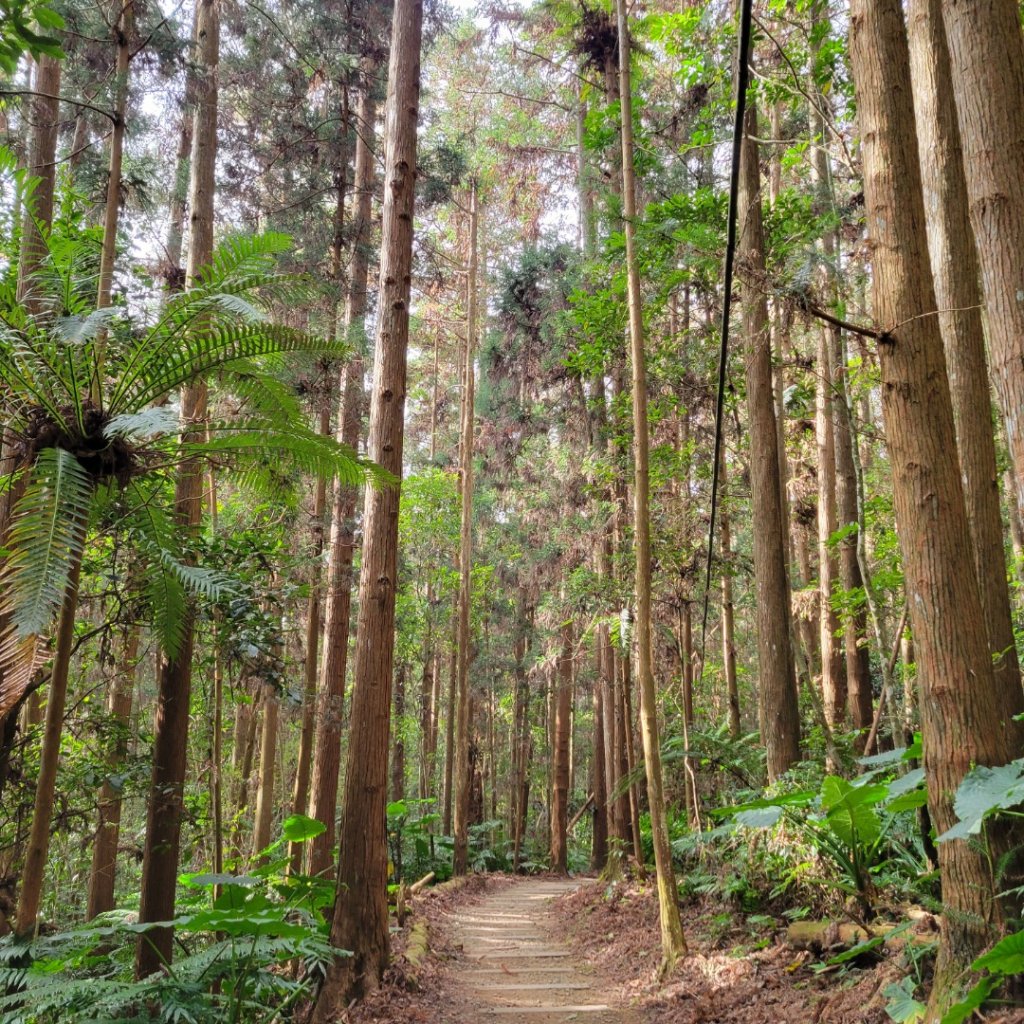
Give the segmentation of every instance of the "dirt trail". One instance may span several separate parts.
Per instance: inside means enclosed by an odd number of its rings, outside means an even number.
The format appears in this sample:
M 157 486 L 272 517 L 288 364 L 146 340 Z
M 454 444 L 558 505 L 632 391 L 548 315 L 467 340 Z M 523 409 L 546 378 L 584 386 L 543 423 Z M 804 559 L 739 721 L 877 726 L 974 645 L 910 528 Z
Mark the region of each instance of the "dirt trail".
M 616 995 L 584 966 L 569 948 L 554 938 L 552 899 L 576 889 L 580 883 L 572 880 L 543 879 L 522 881 L 485 897 L 479 904 L 454 911 L 450 920 L 453 936 L 462 947 L 464 955 L 454 968 L 454 980 L 461 990 L 461 1002 L 471 1008 L 465 1024 L 567 1024 L 637 1024 L 638 1017 L 617 1005 Z

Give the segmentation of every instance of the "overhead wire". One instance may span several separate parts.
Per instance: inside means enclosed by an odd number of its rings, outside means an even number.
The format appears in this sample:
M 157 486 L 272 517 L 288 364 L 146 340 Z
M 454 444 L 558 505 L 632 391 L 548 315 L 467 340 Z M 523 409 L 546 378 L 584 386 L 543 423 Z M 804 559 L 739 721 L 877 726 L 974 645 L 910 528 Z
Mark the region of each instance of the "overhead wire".
M 732 149 L 724 277 L 724 296 L 722 314 L 715 416 L 714 455 L 702 620 L 698 682 L 703 678 L 714 551 L 716 521 L 718 512 L 725 395 L 729 346 L 731 308 L 737 236 L 738 201 L 743 128 L 749 79 L 749 63 L 752 28 L 752 0 L 740 0 L 740 18 L 737 54 L 736 97 Z

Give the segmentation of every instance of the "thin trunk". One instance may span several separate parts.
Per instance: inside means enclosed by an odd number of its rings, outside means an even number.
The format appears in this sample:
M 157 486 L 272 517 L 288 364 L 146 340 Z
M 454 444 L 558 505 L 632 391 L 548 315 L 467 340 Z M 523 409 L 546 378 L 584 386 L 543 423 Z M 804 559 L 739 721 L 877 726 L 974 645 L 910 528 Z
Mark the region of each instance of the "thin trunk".
M 98 284 L 97 309 L 110 306 L 121 198 L 121 182 L 128 87 L 131 36 L 134 28 L 134 0 L 115 0 L 114 5 L 118 13 L 114 23 L 114 37 L 116 45 L 115 90 L 112 130 L 110 140 L 108 172 Z M 102 363 L 99 375 L 93 383 L 93 400 L 99 402 L 102 371 Z
M 379 987 L 389 952 L 387 889 L 386 794 L 397 571 L 399 486 L 369 482 L 366 488 L 363 555 L 359 590 L 356 661 L 341 835 L 345 837 L 339 851 L 338 890 L 331 930 L 332 945 L 352 954 L 329 964 L 312 1017 L 314 1024 L 337 1020 L 351 1000 Z M 417 137 L 418 133 L 423 0 L 395 0 L 387 99 L 385 181 L 379 290 L 368 455 L 399 481 L 402 476 Z
M 192 151 L 194 124 L 194 109 L 197 98 L 198 76 L 194 66 L 190 65 L 186 71 L 185 87 L 181 113 L 181 121 L 174 171 L 175 175 L 171 190 L 168 207 L 168 222 L 165 246 L 165 266 L 163 274 L 167 289 L 172 292 L 180 291 L 185 282 L 185 272 L 181 265 L 190 175 L 190 156 Z M 200 7 L 197 3 L 193 13 L 192 44 L 195 47 Z
M 252 845 L 252 859 L 254 863 L 259 862 L 260 854 L 270 845 L 274 805 L 275 771 L 280 707 L 277 690 L 273 684 L 268 683 L 263 686 L 263 719 L 261 737 L 260 763 Z
M 87 919 L 91 920 L 98 914 L 115 909 L 115 880 L 122 805 L 122 787 L 113 785 L 108 776 L 100 788 L 98 825 L 94 843 L 87 906 Z M 128 741 L 139 646 L 139 629 L 129 625 L 109 689 L 108 706 L 112 726 L 117 731 L 108 753 L 108 767 L 112 775 L 122 764 L 128 752 Z
M 30 312 L 37 311 L 34 292 L 33 278 L 47 257 L 48 247 L 44 235 L 48 235 L 53 217 L 56 173 L 56 152 L 59 122 L 59 96 L 61 84 L 61 62 L 56 58 L 42 54 L 38 60 L 34 85 L 36 95 L 32 98 L 30 121 L 32 126 L 27 173 L 37 181 L 23 219 L 17 289 L 18 299 L 26 304 Z
M 953 411 L 939 327 L 928 252 L 906 33 L 900 0 L 854 0 L 851 9 L 850 54 L 862 137 L 867 221 L 873 256 L 875 321 L 894 326 L 878 346 L 886 433 L 893 473 L 896 511 L 920 681 L 924 761 L 932 820 L 940 834 L 957 822 L 952 799 L 970 766 L 1004 764 L 1014 757 L 1007 732 L 1001 727 L 1002 701 L 994 679 L 958 461 Z M 963 840 L 943 842 L 939 850 L 944 912 L 929 1018 L 934 1020 L 956 995 L 971 962 L 996 936 L 1003 913 L 994 896 L 989 857 L 997 859 L 1005 850 L 1000 830 L 989 829 L 989 850 Z M 1003 31 L 1020 37 L 1015 19 Z
M 452 836 L 454 797 L 454 763 L 455 723 L 458 692 L 458 665 L 457 646 L 458 624 L 458 598 L 456 594 L 453 604 L 451 619 L 451 644 L 449 652 L 449 678 L 447 694 L 445 732 L 444 797 L 442 824 L 442 831 L 447 836 Z
M 45 870 L 48 856 L 55 799 L 57 774 L 71 660 L 74 644 L 74 631 L 83 553 L 81 548 L 71 557 L 55 641 L 55 650 L 49 685 L 30 835 L 21 876 L 21 887 L 14 927 L 15 935 L 21 939 L 31 939 L 36 932 Z M 84 545 L 84 536 L 79 542 Z
M 600 655 L 598 647 L 597 668 L 592 686 L 593 726 L 593 742 L 591 788 L 594 795 L 591 860 L 591 871 L 601 872 L 607 863 L 608 855 L 607 783 L 606 770 L 604 689 L 600 673 Z M 602 642 L 598 634 L 596 643 Z
M 572 682 L 574 651 L 572 621 L 568 620 L 561 628 L 561 651 L 558 659 L 557 674 L 553 682 L 555 690 L 555 710 L 553 728 L 554 740 L 553 745 L 552 800 L 550 822 L 550 859 L 552 872 L 563 875 L 568 873 L 567 827 L 568 823 L 568 804 L 570 796 L 570 739 Z
M 832 334 L 833 399 L 838 528 L 860 527 L 853 439 L 846 380 L 846 353 L 842 335 Z M 853 726 L 857 733 L 856 747 L 860 752 L 873 717 L 873 701 L 866 602 L 861 602 L 858 607 L 845 617 L 843 625 L 849 710 Z M 852 534 L 844 537 L 839 546 L 839 563 L 841 584 L 846 593 L 859 593 L 865 588 L 857 552 L 857 537 Z
M 139 922 L 146 923 L 171 920 L 174 912 L 185 779 L 196 611 L 190 601 L 185 613 L 180 644 L 174 656 L 166 659 L 160 666 L 154 736 L 153 765 L 143 860 Z M 214 240 L 214 202 L 217 130 L 220 27 L 220 0 L 199 0 L 196 20 L 197 99 L 193 137 L 190 192 L 190 233 L 187 280 L 194 283 L 212 258 Z M 204 479 L 199 464 L 189 459 L 179 468 L 175 490 L 176 517 L 184 533 L 195 532 L 201 517 Z M 136 951 L 136 976 L 141 979 L 154 973 L 172 960 L 173 933 L 171 928 L 155 928 L 140 934 Z M 181 406 L 181 420 L 185 439 L 201 438 L 207 403 L 207 389 L 203 382 L 184 389 Z
M 390 783 L 391 793 L 390 799 L 394 802 L 403 801 L 405 796 L 405 763 L 404 720 L 406 708 L 406 690 L 407 666 L 403 663 L 398 666 L 394 679 L 393 709 L 392 722 L 393 738 L 391 752 L 391 779 Z
M 639 821 L 640 813 L 640 787 L 636 777 L 637 761 L 635 747 L 635 737 L 632 695 L 632 661 L 628 657 L 621 660 L 623 713 L 625 744 L 625 770 L 628 777 L 633 780 L 628 788 L 628 803 L 630 830 L 634 860 L 641 875 L 645 874 L 645 865 Z
M 453 870 L 456 875 L 466 874 L 468 863 L 468 822 L 471 777 L 469 773 L 470 715 L 469 671 L 471 638 L 472 536 L 475 380 L 474 367 L 477 337 L 478 265 L 478 195 L 474 184 L 470 204 L 470 220 L 465 359 L 462 378 L 463 390 L 460 457 L 461 503 L 460 555 L 459 561 L 460 583 L 458 611 L 458 691 L 454 771 L 457 788 L 454 812 L 454 845 Z
M 786 566 L 785 524 L 782 517 L 778 445 L 773 391 L 767 304 L 759 283 L 763 278 L 765 257 L 757 135 L 757 109 L 751 104 L 745 113 L 740 175 L 738 264 L 750 276 L 743 284 L 743 320 L 747 346 L 746 377 L 748 413 L 750 422 L 752 518 L 757 607 L 760 725 L 766 751 L 769 778 L 773 781 L 799 760 L 800 723 L 790 633 L 790 600 Z
M 309 843 L 309 873 L 319 875 L 332 866 L 336 841 L 335 831 L 351 613 L 357 489 L 335 480 L 332 499 L 330 541 L 326 588 L 319 705 L 316 723 L 310 816 L 323 823 L 327 829 Z M 353 246 L 343 325 L 345 337 L 352 347 L 352 356 L 343 368 L 338 386 L 342 402 L 337 432 L 338 440 L 353 449 L 358 447 L 362 418 L 366 312 L 370 257 L 372 198 L 375 178 L 374 133 L 376 110 L 373 81 L 378 62 L 367 57 L 361 64 L 361 89 L 358 110 L 360 129 L 357 134 L 353 190 L 355 199 L 352 217 Z
M 624 226 L 625 231 L 633 389 L 634 520 L 636 565 L 636 643 L 641 725 L 652 836 L 656 866 L 664 973 L 671 969 L 677 958 L 687 951 L 680 917 L 664 798 L 655 682 L 653 677 L 652 586 L 648 446 L 647 387 L 641 290 L 635 247 L 636 191 L 634 164 L 631 80 L 631 55 L 626 0 L 617 0 Z
M 312 514 L 310 526 L 311 538 L 309 561 L 311 568 L 310 591 L 307 600 L 303 671 L 303 702 L 300 737 L 292 799 L 292 814 L 306 814 L 309 808 L 309 796 L 314 740 L 316 728 L 317 693 L 317 678 L 321 617 L 321 567 L 324 542 L 324 517 L 326 506 L 327 481 L 321 477 L 316 480 Z M 291 843 L 289 851 L 292 872 L 301 871 L 305 843 Z M 330 435 L 330 395 L 326 395 L 320 413 L 319 432 L 323 435 Z
M 720 474 L 720 484 L 723 497 L 720 509 L 719 530 L 721 554 L 723 564 L 721 574 L 721 605 L 723 660 L 725 675 L 728 710 L 729 734 L 734 739 L 740 738 L 741 724 L 736 658 L 733 589 L 733 570 L 730 513 L 729 515 L 726 454 L 723 447 Z

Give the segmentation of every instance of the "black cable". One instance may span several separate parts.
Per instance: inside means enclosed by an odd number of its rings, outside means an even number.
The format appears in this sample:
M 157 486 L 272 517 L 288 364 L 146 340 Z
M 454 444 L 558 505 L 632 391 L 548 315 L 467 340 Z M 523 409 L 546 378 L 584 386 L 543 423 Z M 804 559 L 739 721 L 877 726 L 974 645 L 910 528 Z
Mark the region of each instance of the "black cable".
M 735 116 L 733 138 L 724 280 L 724 289 L 715 420 L 715 431 L 711 502 L 702 622 L 698 684 L 702 678 L 704 667 L 719 485 L 730 323 L 732 292 L 736 245 L 739 181 L 743 131 L 748 83 L 752 17 L 752 0 L 741 0 Z

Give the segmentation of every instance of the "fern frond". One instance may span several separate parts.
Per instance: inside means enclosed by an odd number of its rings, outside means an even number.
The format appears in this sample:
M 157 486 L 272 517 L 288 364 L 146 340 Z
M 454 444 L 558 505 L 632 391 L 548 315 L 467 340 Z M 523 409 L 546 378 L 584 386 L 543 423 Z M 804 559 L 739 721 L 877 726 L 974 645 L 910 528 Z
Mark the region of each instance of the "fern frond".
M 89 517 L 93 486 L 88 474 L 73 454 L 62 449 L 44 449 L 38 456 L 25 492 L 16 505 L 7 539 L 8 561 L 0 577 L 5 590 L 2 607 L 10 614 L 12 622 L 22 635 L 44 632 L 62 602 L 71 564 L 81 553 L 84 527 Z
M 64 449 L 47 449 L 39 453 L 24 493 L 16 504 L 6 540 L 8 559 L 0 575 L 0 616 L 6 624 L 0 643 L 0 719 L 21 700 L 36 666 L 38 638 L 47 631 L 64 598 L 71 569 L 82 554 L 85 530 L 90 515 L 93 487 L 91 479 L 76 458 Z
M 240 407 L 240 414 L 247 418 L 270 421 L 301 422 L 304 412 L 294 389 L 267 369 L 276 369 L 274 356 L 262 359 L 259 368 L 253 362 L 246 360 L 226 365 L 222 371 L 222 388 L 234 397 Z
M 179 651 L 187 609 L 187 596 L 191 594 L 215 601 L 236 593 L 237 581 L 230 575 L 215 569 L 188 564 L 178 541 L 182 534 L 165 510 L 155 503 L 137 482 L 128 489 L 137 502 L 125 518 L 125 524 L 132 536 L 135 546 L 149 563 L 144 578 L 145 595 L 149 604 L 155 630 L 166 653 L 172 657 Z
M 210 264 L 201 271 L 200 278 L 201 284 L 209 289 L 220 289 L 228 282 L 261 270 L 271 269 L 277 263 L 277 258 L 290 250 L 292 242 L 289 236 L 275 232 L 267 232 L 257 235 L 235 235 L 227 238 L 219 244 L 214 253 Z
M 137 379 L 112 398 L 109 408 L 115 413 L 140 408 L 166 396 L 178 388 L 195 380 L 222 366 L 235 361 L 288 352 L 323 352 L 339 358 L 347 354 L 348 348 L 335 340 L 318 338 L 293 329 L 270 323 L 240 324 L 232 323 L 206 324 L 182 337 L 176 350 L 158 359 L 150 356 L 137 372 Z
M 211 440 L 185 445 L 186 452 L 200 457 L 226 459 L 230 466 L 245 469 L 247 465 L 272 462 L 276 468 L 283 466 L 326 479 L 336 478 L 346 485 L 356 486 L 369 477 L 382 484 L 395 482 L 381 467 L 360 456 L 348 446 L 339 443 L 332 437 L 317 433 L 298 423 L 249 421 L 211 426 Z
M 107 438 L 120 437 L 150 437 L 177 432 L 179 425 L 179 415 L 170 405 L 163 406 L 150 406 L 138 412 L 122 413 L 112 418 L 104 427 L 104 434 Z

